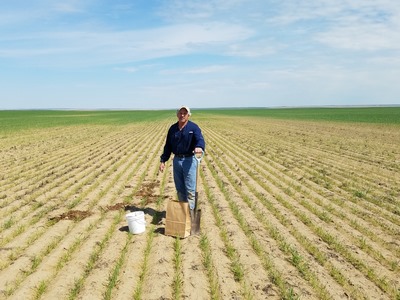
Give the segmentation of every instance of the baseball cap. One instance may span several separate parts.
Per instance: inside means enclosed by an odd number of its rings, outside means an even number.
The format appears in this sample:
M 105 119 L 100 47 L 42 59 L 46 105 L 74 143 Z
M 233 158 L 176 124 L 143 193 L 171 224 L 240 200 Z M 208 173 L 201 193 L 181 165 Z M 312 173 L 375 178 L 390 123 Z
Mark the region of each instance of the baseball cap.
M 187 106 L 182 106 L 176 111 L 182 110 L 180 109 L 185 109 L 188 113 L 189 117 L 191 114 L 191 112 L 189 107 Z

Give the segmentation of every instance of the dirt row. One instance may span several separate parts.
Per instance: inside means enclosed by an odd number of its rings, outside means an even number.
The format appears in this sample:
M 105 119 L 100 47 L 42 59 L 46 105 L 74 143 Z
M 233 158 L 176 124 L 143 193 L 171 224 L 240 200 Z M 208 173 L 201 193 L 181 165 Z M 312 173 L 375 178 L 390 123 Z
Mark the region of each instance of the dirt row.
M 82 126 L 23 132 L 0 139 L 0 190 L 0 299 L 297 299 L 395 299 L 399 297 L 400 259 L 399 247 L 400 227 L 400 178 L 398 167 L 400 159 L 400 133 L 390 127 L 373 125 L 353 126 L 333 124 L 210 116 L 204 119 L 200 116 L 195 120 L 201 127 L 207 143 L 207 152 L 201 164 L 198 192 L 202 214 L 202 235 L 179 239 L 164 235 L 165 209 L 168 201 L 176 198 L 170 163 L 164 173 L 158 173 L 159 158 L 168 127 L 174 120 L 116 126 Z M 137 210 L 145 211 L 146 231 L 142 235 L 129 234 L 125 214 Z

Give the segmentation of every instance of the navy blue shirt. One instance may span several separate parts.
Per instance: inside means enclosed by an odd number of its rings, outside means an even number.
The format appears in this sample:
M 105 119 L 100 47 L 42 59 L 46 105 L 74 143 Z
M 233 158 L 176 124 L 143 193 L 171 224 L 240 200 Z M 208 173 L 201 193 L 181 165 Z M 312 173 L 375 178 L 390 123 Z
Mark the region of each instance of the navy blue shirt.
M 199 126 L 193 122 L 188 121 L 181 131 L 179 129 L 178 122 L 174 124 L 169 128 L 163 153 L 160 158 L 160 161 L 163 162 L 167 161 L 170 157 L 172 152 L 176 155 L 191 155 L 196 147 L 199 147 L 205 150 L 205 142 Z

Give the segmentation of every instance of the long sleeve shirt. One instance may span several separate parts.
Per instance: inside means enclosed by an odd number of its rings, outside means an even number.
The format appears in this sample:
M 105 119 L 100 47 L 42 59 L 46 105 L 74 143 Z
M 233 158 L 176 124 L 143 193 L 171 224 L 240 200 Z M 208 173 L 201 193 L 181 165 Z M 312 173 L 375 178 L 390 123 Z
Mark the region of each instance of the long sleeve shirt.
M 205 150 L 205 142 L 201 130 L 198 125 L 193 122 L 189 121 L 180 131 L 179 129 L 178 122 L 172 125 L 169 129 L 167 135 L 163 153 L 160 157 L 160 162 L 166 162 L 170 157 L 172 152 L 176 155 L 192 155 L 195 148 L 199 147 Z

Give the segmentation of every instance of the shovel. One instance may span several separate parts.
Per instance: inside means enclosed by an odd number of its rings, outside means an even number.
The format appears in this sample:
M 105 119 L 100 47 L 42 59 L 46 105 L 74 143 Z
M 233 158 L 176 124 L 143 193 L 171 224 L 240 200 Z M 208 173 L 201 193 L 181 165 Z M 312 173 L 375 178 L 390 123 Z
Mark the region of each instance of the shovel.
M 197 156 L 195 153 L 195 157 L 197 161 L 196 174 L 196 179 L 195 200 L 195 205 L 193 211 L 191 211 L 191 235 L 196 235 L 200 234 L 200 227 L 201 211 L 198 207 L 198 198 L 197 185 L 199 173 L 199 166 L 202 158 L 204 154 L 204 152 L 202 152 L 201 156 Z

